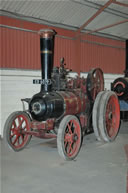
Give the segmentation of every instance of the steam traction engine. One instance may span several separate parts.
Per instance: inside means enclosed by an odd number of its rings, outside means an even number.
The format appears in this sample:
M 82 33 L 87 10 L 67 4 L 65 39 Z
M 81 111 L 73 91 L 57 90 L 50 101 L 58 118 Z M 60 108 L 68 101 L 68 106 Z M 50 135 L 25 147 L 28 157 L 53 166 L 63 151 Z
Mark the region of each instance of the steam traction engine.
M 119 99 L 120 106 L 121 118 L 123 120 L 127 120 L 128 122 L 128 40 L 126 40 L 126 62 L 125 75 L 124 77 L 120 77 L 114 80 L 114 81 L 111 85 L 111 90 L 115 92 L 117 95 Z
M 99 68 L 91 70 L 88 74 L 87 78 L 79 78 L 81 77 L 72 78 L 68 77 L 69 70 L 65 68 L 64 62 L 62 59 L 60 67 L 53 67 L 54 36 L 56 32 L 49 30 L 42 30 L 39 32 L 40 36 L 41 62 L 41 66 L 42 80 L 34 80 L 33 83 L 37 84 L 41 84 L 41 90 L 31 98 L 22 99 L 23 104 L 28 102 L 28 109 L 23 108 L 23 111 L 18 111 L 11 114 L 8 118 L 5 124 L 5 128 L 4 128 L 7 141 L 10 147 L 15 151 L 21 151 L 29 142 L 32 135 L 41 138 L 57 138 L 57 146 L 60 156 L 66 160 L 71 160 L 75 158 L 79 152 L 82 144 L 82 137 L 94 131 L 97 140 L 108 142 L 113 141 L 116 137 L 119 129 L 120 117 L 120 110 L 117 95 L 111 91 L 104 91 L 104 83 L 103 72 Z

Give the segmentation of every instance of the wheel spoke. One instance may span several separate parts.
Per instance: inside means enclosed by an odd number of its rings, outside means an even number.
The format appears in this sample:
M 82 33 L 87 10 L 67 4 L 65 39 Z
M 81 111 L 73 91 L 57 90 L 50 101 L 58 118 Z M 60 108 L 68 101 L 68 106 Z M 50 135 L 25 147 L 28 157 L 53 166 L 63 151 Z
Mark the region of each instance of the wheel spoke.
M 88 73 L 87 80 L 87 92 L 89 99 L 94 101 L 98 93 L 104 89 L 104 83 L 103 72 L 98 68 L 92 70 Z
M 6 130 L 7 128 L 6 137 L 7 141 L 11 148 L 15 151 L 19 151 L 25 147 L 27 145 L 31 138 L 31 136 L 27 134 L 22 134 L 22 130 L 30 131 L 29 122 L 30 120 L 28 115 L 26 114 L 28 113 L 22 112 L 15 112 L 13 113 L 12 114 L 8 119 L 8 124 Z
M 26 128 L 26 124 L 23 128 L 22 126 L 22 130 L 25 130 Z
M 71 141 L 69 144 L 68 152 L 67 153 L 69 154 L 73 152 L 72 145 Z
M 17 128 L 15 120 L 14 119 L 12 126 L 14 125 L 14 128 L 12 129 L 16 129 Z
M 68 115 L 63 118 L 58 131 L 57 144 L 58 150 L 60 155 L 67 160 L 74 159 L 77 155 L 81 146 L 81 129 L 79 121 L 76 116 L 72 115 Z
M 66 149 L 68 142 L 69 141 L 65 141 L 64 146 L 65 146 L 65 150 Z
M 68 141 L 69 139 L 69 134 L 66 133 L 65 136 L 64 141 Z
M 19 137 L 17 134 L 16 138 L 12 144 L 15 145 Z
M 71 128 L 73 123 L 72 120 L 68 123 L 68 129 L 70 134 L 72 134 L 72 132 Z M 70 122 L 70 126 L 69 124 Z
M 10 135 L 10 139 L 14 137 L 16 135 L 14 134 L 12 135 Z
M 24 120 L 25 119 L 21 120 L 19 124 L 18 128 L 19 130 L 22 125 L 24 121 Z

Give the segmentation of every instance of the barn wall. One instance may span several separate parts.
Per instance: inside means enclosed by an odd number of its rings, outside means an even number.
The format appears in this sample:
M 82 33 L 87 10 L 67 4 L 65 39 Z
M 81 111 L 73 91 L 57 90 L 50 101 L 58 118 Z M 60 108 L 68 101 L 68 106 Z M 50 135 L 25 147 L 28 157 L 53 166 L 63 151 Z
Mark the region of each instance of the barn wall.
M 64 57 L 68 68 L 70 68 L 77 72 L 81 71 L 82 72 L 88 72 L 89 69 L 96 67 L 100 67 L 106 73 L 123 73 L 125 66 L 125 42 L 110 39 L 96 36 L 88 35 L 84 35 L 80 37 L 82 38 L 75 40 L 75 31 L 60 29 L 61 28 L 49 27 L 56 31 L 57 35 L 55 38 L 55 48 L 54 65 L 58 66 L 61 57 Z M 30 69 L 40 69 L 39 34 L 36 32 L 43 28 L 47 28 L 50 26 L 45 26 L 43 25 L 16 19 L 10 18 L 3 16 L 0 17 L 2 25 L 6 25 L 4 27 L 0 27 L 0 31 L 2 50 L 0 57 L 1 58 L 0 65 L 1 68 L 9 68 Z M 15 29 L 11 29 L 6 26 L 11 26 L 34 31 L 26 31 Z

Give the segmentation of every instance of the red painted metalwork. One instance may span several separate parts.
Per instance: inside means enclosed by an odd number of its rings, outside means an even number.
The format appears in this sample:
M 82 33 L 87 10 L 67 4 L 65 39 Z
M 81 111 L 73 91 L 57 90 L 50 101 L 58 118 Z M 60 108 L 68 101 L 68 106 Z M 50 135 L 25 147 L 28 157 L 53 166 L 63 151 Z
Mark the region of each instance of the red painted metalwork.
M 121 6 L 128 7 L 128 4 L 122 2 L 116 1 L 113 2 L 113 3 Z
M 95 134 L 98 140 L 101 141 L 109 142 L 113 141 L 116 137 L 119 131 L 120 119 L 120 107 L 117 95 L 112 91 L 104 91 L 99 93 L 98 93 L 94 106 L 92 115 L 93 121 L 93 126 Z
M 106 4 L 101 7 L 96 13 L 83 24 L 77 31 L 77 33 L 80 33 L 82 29 L 83 29 L 91 22 L 100 14 L 105 10 L 103 9 L 105 9 L 112 3 L 116 1 L 114 0 L 109 0 Z
M 26 134 L 27 131 L 30 131 L 29 120 L 22 114 L 20 115 L 19 115 L 14 119 L 10 129 L 10 139 L 12 146 L 16 149 L 22 148 L 27 142 L 29 137 L 30 136 Z M 21 130 L 25 132 L 25 135 L 24 136 L 21 132 Z
M 88 123 L 88 118 L 87 114 L 81 114 L 80 117 L 80 121 L 82 129 L 83 128 L 87 127 Z
M 53 129 L 54 128 L 54 124 L 55 120 L 53 119 L 48 119 L 47 121 L 43 122 L 32 121 L 30 124 L 30 128 L 32 128 L 34 130 L 47 130 L 48 131 Z
M 110 97 L 108 103 L 106 107 L 105 120 L 106 118 L 106 129 L 107 135 L 111 138 L 115 137 L 117 135 L 119 128 L 120 121 L 120 117 L 118 116 L 120 113 L 120 109 L 118 100 L 114 95 Z
M 37 131 L 24 131 L 20 132 L 23 134 L 21 135 L 27 135 L 25 134 L 30 135 L 40 138 L 45 139 L 57 138 L 56 134 L 52 133 L 47 133 L 47 131 L 45 130 L 39 130 Z
M 81 92 L 81 89 L 74 89 L 73 88 L 74 92 L 64 92 L 62 91 L 58 93 L 63 97 L 65 105 L 65 110 L 64 115 L 66 115 L 73 114 L 71 115 L 79 114 L 79 113 L 84 111 L 85 107 L 86 100 L 85 97 L 84 93 Z
M 87 80 L 87 92 L 90 100 L 94 101 L 95 100 L 97 95 L 100 91 L 104 90 L 104 80 L 103 73 L 101 69 L 93 69 L 88 73 Z
M 67 124 L 67 126 L 65 130 L 64 141 L 64 143 L 65 151 L 68 157 L 72 157 L 78 150 L 78 146 L 79 147 L 81 142 L 80 135 L 80 124 L 75 120 L 74 119 L 70 120 Z

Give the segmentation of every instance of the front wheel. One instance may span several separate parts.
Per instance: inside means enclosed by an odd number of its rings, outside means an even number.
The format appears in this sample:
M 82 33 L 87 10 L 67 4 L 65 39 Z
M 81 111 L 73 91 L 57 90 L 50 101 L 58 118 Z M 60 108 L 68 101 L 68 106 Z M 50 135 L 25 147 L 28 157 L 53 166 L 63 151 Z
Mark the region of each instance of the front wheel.
M 58 151 L 61 157 L 65 159 L 66 160 L 73 160 L 78 154 L 81 146 L 82 136 L 81 128 L 80 123 L 77 117 L 72 115 L 68 115 L 64 117 L 60 123 L 59 130 L 58 128 L 57 143 Z
M 10 148 L 15 151 L 19 151 L 25 148 L 28 143 L 29 143 L 31 139 L 31 135 L 25 134 L 22 132 L 29 131 L 30 131 L 30 119 L 27 113 L 20 111 L 16 111 L 11 114 L 6 121 L 4 128 L 4 136 Z

